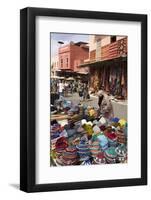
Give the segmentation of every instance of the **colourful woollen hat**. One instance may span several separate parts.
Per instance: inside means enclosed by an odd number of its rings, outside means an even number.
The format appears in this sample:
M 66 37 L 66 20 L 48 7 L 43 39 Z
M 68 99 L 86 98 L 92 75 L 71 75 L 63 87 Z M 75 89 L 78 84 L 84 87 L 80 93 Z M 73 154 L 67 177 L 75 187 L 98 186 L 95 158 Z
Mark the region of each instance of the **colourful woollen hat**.
M 116 163 L 117 154 L 115 150 L 115 147 L 109 147 L 109 148 L 105 150 L 105 155 L 104 153 L 106 160 L 106 161 L 109 165 L 110 164 Z
M 86 119 L 82 119 L 81 121 L 81 125 L 83 125 L 87 123 Z
M 93 134 L 93 129 L 91 123 L 87 122 L 89 123 L 84 124 L 83 127 L 87 134 L 90 136 Z
M 118 146 L 115 150 L 117 154 L 117 158 L 118 162 L 121 162 L 122 163 L 126 160 L 127 156 L 127 149 L 125 145 L 123 144 L 122 144 Z
M 77 157 L 77 150 L 74 146 L 71 146 L 67 147 L 63 153 L 62 160 L 63 164 L 66 165 L 71 165 L 76 164 L 78 160 Z
M 88 112 L 88 113 L 90 117 L 95 116 L 96 112 L 92 107 Z
M 101 124 L 102 125 L 107 125 L 107 120 L 103 117 L 101 117 L 99 121 Z
M 96 120 L 93 120 L 93 126 L 97 125 L 99 127 L 102 125 L 100 121 L 98 119 L 94 119 Z
M 100 146 L 100 142 L 97 140 L 93 140 L 95 141 L 91 141 L 91 144 L 90 142 L 89 147 L 92 157 L 96 157 L 101 151 Z
M 55 145 L 56 153 L 62 153 L 68 146 L 67 139 L 64 137 L 62 137 L 57 140 Z
M 103 151 L 108 148 L 108 141 L 106 136 L 104 135 L 99 134 L 97 137 L 98 141 L 99 139 L 101 150 Z
M 99 126 L 95 125 L 94 124 L 93 129 L 94 134 L 97 134 L 101 132 L 101 128 L 100 130 Z
M 101 125 L 100 128 L 101 131 L 105 131 L 106 127 L 105 125 Z
M 76 130 L 74 128 L 72 129 L 68 129 L 66 130 L 67 132 L 68 137 L 71 137 L 76 134 Z
M 119 123 L 121 127 L 124 127 L 126 123 L 126 120 L 124 119 L 120 119 L 118 123 Z
M 94 159 L 94 164 L 106 164 L 106 160 L 104 154 L 104 152 L 102 152 L 98 154 Z
M 58 123 L 54 123 L 56 124 L 51 125 L 51 130 L 50 128 L 51 133 L 59 132 L 63 130 L 63 126 L 62 128 L 61 125 Z
M 65 130 L 63 130 L 60 134 L 61 137 L 68 137 L 67 131 Z
M 117 130 L 117 142 L 120 144 L 125 144 L 126 142 L 126 137 L 123 131 L 120 129 L 121 130 Z
M 78 145 L 76 146 L 78 154 L 80 158 L 80 161 L 87 160 L 89 158 L 90 154 L 88 140 L 86 135 L 84 135 L 81 139 Z
M 115 123 L 118 123 L 120 119 L 116 117 L 115 118 L 111 118 L 111 121 Z
M 106 133 L 107 139 L 108 137 L 109 146 L 117 146 L 117 136 L 115 132 L 111 131 L 110 131 Z

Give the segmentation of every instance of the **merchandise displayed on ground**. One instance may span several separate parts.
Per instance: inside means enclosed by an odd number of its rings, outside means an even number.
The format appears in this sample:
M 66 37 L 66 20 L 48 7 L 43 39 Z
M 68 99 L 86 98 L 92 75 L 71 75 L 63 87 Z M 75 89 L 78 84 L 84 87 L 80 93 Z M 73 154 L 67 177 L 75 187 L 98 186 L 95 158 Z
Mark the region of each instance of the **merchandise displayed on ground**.
M 126 163 L 128 158 L 127 153 L 127 121 L 124 119 L 120 119 L 115 117 L 108 119 L 102 115 L 98 115 L 98 111 L 97 108 L 80 103 L 76 105 L 76 104 L 71 101 L 67 100 L 63 98 L 55 101 L 55 106 L 51 106 L 51 119 L 50 138 L 51 136 L 50 145 L 50 166 L 57 166 L 80 165 L 105 164 Z

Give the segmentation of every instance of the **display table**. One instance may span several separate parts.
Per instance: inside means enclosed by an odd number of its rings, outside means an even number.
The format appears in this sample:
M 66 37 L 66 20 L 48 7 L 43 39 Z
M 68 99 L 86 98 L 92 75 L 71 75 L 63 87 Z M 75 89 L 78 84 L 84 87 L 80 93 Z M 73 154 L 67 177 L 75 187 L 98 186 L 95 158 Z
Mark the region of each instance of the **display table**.
M 111 102 L 113 109 L 114 116 L 119 117 L 117 118 L 123 119 L 123 117 L 126 121 L 127 119 L 127 101 L 117 101 L 111 100 Z

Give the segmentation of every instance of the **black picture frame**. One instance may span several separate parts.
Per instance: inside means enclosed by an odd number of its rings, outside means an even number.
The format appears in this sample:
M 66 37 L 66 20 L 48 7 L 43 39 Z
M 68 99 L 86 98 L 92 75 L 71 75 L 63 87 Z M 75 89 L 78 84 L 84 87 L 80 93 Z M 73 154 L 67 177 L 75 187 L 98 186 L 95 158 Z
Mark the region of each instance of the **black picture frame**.
M 29 7 L 20 10 L 20 190 L 27 192 L 39 192 L 48 191 L 67 190 L 84 189 L 97 188 L 114 187 L 143 185 L 147 185 L 147 15 L 139 14 L 114 13 L 104 12 L 100 12 L 77 10 L 52 9 L 44 8 L 35 8 Z M 94 181 L 82 182 L 60 183 L 40 184 L 36 184 L 35 180 L 36 178 L 36 169 L 35 156 L 36 152 L 35 148 L 36 142 L 35 144 L 36 131 L 35 127 L 36 125 L 35 116 L 36 106 L 35 108 L 36 97 L 35 92 L 36 84 L 36 78 L 35 71 L 36 73 L 35 56 L 35 29 L 35 20 L 37 16 L 46 16 L 63 17 L 74 18 L 95 19 L 124 21 L 137 22 L 141 22 L 141 156 L 141 178 L 124 179 L 116 180 L 106 180 Z

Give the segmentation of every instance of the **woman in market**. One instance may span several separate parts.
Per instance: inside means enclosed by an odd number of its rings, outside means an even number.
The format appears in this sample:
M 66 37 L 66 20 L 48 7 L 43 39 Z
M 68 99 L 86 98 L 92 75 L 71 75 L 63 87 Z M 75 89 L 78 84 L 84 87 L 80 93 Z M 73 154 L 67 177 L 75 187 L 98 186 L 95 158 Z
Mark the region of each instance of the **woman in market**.
M 58 85 L 59 98 L 61 99 L 64 95 L 63 96 L 64 92 L 64 84 L 60 79 Z
M 110 98 L 108 94 L 104 91 L 102 89 L 104 88 L 101 88 L 101 90 L 99 90 L 98 95 L 98 104 L 99 108 L 98 111 L 98 115 L 103 115 L 104 117 L 109 119 L 113 117 L 114 116 L 113 114 L 113 110 Z
M 83 100 L 87 100 L 88 98 L 88 86 L 85 82 L 84 84 L 83 91 Z
M 83 94 L 84 88 L 82 83 L 80 83 L 78 89 L 80 100 L 81 102 L 83 99 Z

